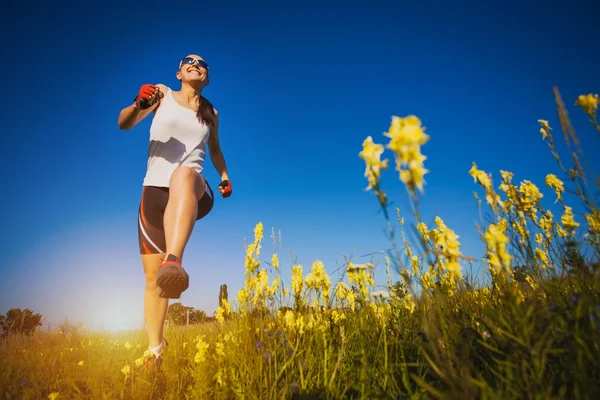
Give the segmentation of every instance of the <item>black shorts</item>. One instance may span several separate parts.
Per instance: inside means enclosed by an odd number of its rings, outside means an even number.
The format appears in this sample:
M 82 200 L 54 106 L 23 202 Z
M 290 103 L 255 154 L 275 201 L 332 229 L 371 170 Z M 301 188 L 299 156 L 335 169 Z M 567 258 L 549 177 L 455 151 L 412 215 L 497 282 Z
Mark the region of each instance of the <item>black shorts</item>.
M 169 188 L 165 187 L 148 186 L 144 186 L 140 203 L 138 217 L 138 234 L 140 254 L 157 254 L 166 252 L 166 243 L 164 230 L 163 219 L 169 196 Z M 205 178 L 207 189 L 203 196 L 198 202 L 198 211 L 197 220 L 199 220 L 207 215 L 211 210 L 214 204 L 214 193 Z

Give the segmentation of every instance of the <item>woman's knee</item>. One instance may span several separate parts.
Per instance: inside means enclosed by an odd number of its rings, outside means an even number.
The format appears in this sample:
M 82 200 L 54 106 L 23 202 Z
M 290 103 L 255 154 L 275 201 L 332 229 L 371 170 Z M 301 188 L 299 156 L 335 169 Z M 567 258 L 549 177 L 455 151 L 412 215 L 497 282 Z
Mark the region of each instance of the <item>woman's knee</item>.
M 191 187 L 196 195 L 198 201 L 203 196 L 206 190 L 206 184 L 204 178 L 197 172 L 194 169 L 187 167 L 180 166 L 176 168 L 171 177 L 171 187 Z
M 193 184 L 198 181 L 200 177 L 198 173 L 193 169 L 188 167 L 180 166 L 174 170 L 171 176 L 171 185 L 176 184 Z
M 156 254 L 142 255 L 142 259 L 144 270 L 145 277 L 146 281 L 146 289 L 153 289 L 157 287 L 157 275 L 158 269 L 162 262 L 164 258 L 164 253 L 160 254 Z

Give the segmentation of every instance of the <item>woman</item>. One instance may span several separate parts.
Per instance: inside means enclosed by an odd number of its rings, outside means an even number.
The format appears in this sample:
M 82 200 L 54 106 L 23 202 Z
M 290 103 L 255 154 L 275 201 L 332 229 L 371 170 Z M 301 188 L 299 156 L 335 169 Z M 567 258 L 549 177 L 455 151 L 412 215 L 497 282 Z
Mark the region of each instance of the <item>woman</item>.
M 150 350 L 153 354 L 146 364 L 160 366 L 160 357 L 166 345 L 163 335 L 163 328 L 170 298 L 178 298 L 189 287 L 189 277 L 182 265 L 183 253 L 196 221 L 204 217 L 211 211 L 214 202 L 213 191 L 202 173 L 208 143 L 210 158 L 222 181 L 218 186 L 222 197 L 229 197 L 232 192 L 225 161 L 220 146 L 218 135 L 219 119 L 217 111 L 201 93 L 209 83 L 208 64 L 198 55 L 188 55 L 180 61 L 176 77 L 181 83 L 180 91 L 174 91 L 162 84 L 142 86 L 132 105 L 121 110 L 118 120 L 119 129 L 130 130 L 153 111 L 151 127 L 147 171 L 144 179 L 138 218 L 138 232 L 140 251 L 146 279 L 144 302 L 144 309 Z

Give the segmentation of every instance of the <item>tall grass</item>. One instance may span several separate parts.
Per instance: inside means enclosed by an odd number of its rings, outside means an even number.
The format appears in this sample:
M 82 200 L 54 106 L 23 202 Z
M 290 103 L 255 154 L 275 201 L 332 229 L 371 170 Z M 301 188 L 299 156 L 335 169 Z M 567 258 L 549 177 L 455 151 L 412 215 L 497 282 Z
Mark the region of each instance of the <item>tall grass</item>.
M 365 160 L 367 180 L 382 208 L 394 249 L 383 259 L 388 276 L 386 284 L 377 285 L 372 274 L 378 263 L 357 264 L 348 259 L 345 272 L 339 279 L 329 276 L 318 259 L 309 268 L 292 261 L 291 282 L 283 282 L 278 254 L 272 254 L 268 262 L 260 261 L 264 226 L 256 224 L 254 241 L 246 247 L 245 284 L 236 297 L 217 309 L 216 323 L 182 327 L 168 327 L 166 332 L 169 342 L 161 371 L 153 375 L 140 364 L 147 347 L 144 332 L 116 335 L 85 333 L 77 330 L 10 337 L 0 345 L 1 370 L 0 389 L 4 398 L 105 398 L 224 399 L 339 398 L 384 399 L 395 398 L 600 399 L 600 265 L 600 215 L 596 200 L 599 182 L 589 168 L 559 92 L 555 89 L 558 117 L 569 156 L 568 162 L 560 157 L 550 123 L 540 119 L 540 136 L 556 159 L 559 175 L 549 174 L 544 183 L 554 191 L 555 199 L 545 199 L 533 181 L 512 182 L 513 173 L 501 171 L 498 183 L 473 163 L 469 172 L 481 190 L 477 198 L 481 219 L 478 228 L 487 250 L 482 259 L 488 269 L 489 285 L 478 284 L 462 270 L 466 260 L 477 259 L 462 254 L 458 236 L 437 216 L 434 226 L 426 226 L 419 212 L 427 172 L 421 148 L 430 140 L 417 117 L 394 118 L 386 136 L 391 139 L 386 146 L 374 143 L 371 137 L 365 140 L 360 156 Z M 388 205 L 388 197 L 380 184 L 381 173 L 389 168 L 390 161 L 380 159 L 387 149 L 393 154 L 399 178 L 406 187 L 412 206 L 410 221 Z M 589 117 L 591 125 L 600 132 L 596 118 L 597 96 L 580 96 L 576 103 Z M 578 201 L 577 206 L 569 205 L 568 200 Z

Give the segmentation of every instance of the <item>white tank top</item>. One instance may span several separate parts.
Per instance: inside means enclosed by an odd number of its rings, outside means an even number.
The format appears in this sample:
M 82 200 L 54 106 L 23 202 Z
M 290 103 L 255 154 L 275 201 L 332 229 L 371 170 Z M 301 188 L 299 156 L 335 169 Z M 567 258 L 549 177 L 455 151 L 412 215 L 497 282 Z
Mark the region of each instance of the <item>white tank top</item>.
M 201 174 L 206 153 L 206 145 L 210 132 L 209 126 L 199 121 L 195 111 L 182 106 L 175 101 L 172 91 L 169 87 L 152 120 L 150 128 L 150 142 L 148 150 L 148 158 L 147 169 L 143 184 L 145 186 L 169 187 L 172 173 L 180 165 L 192 168 Z

